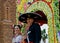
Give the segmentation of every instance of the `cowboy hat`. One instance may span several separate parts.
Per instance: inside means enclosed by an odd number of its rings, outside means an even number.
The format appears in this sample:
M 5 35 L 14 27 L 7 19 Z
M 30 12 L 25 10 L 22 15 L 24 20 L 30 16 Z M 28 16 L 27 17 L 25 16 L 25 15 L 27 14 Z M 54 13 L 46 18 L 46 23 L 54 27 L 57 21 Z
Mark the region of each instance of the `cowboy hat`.
M 36 13 L 25 13 L 19 16 L 19 21 L 20 21 L 24 23 L 26 23 L 26 20 L 29 18 L 31 18 L 35 20 L 41 20 L 42 16 Z

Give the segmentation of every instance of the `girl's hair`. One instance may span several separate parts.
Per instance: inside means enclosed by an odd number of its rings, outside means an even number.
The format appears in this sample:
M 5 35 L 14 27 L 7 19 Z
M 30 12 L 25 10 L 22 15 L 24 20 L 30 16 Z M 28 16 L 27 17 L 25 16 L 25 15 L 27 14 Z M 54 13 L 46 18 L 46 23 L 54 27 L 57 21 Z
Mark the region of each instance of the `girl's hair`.
M 19 25 L 14 25 L 14 30 L 16 26 L 20 29 L 21 29 L 21 26 Z

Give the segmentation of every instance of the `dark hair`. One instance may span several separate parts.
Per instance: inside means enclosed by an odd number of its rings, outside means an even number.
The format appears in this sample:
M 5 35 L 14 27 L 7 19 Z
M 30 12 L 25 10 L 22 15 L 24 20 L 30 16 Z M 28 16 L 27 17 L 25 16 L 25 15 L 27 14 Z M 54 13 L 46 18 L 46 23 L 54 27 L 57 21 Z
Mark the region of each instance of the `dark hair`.
M 14 29 L 16 26 L 20 27 L 18 28 L 21 29 L 23 27 L 20 25 L 14 25 Z

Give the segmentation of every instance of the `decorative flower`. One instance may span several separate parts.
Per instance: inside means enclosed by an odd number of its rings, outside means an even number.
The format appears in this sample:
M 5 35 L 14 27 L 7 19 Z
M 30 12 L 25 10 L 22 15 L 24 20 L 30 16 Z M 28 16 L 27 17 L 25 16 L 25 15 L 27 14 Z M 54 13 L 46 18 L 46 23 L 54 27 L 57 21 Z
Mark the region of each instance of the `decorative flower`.
M 17 3 L 20 4 L 20 0 L 17 0 Z
M 25 2 L 24 6 L 24 10 L 28 9 L 27 8 L 27 4 Z
M 31 2 L 28 2 L 29 5 L 31 5 Z

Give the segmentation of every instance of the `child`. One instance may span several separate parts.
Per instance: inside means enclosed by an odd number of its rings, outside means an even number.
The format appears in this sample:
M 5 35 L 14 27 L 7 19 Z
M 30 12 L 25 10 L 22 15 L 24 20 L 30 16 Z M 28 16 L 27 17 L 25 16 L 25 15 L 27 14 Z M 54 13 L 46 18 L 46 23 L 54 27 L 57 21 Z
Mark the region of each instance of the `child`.
M 14 32 L 13 36 L 12 43 L 22 43 L 22 39 L 21 30 L 21 26 L 19 25 L 15 25 L 14 27 L 14 31 L 12 32 Z

